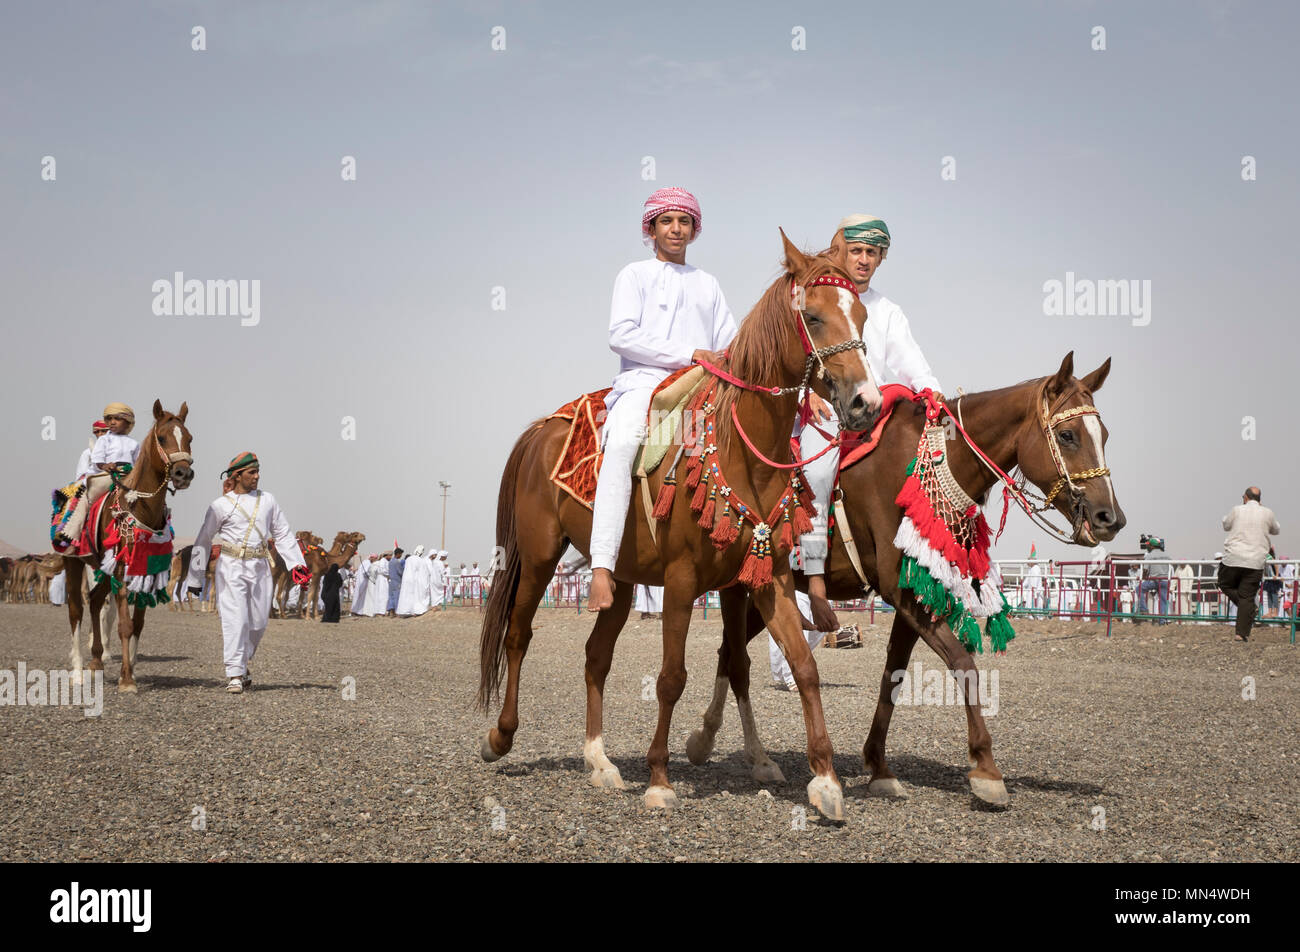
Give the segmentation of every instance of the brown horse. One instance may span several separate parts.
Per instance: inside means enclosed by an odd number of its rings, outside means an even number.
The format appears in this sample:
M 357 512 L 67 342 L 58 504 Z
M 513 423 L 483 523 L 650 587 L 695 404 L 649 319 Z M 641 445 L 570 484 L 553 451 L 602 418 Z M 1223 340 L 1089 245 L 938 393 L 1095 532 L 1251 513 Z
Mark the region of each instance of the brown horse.
M 184 402 L 176 415 L 165 411 L 158 399 L 153 405 L 154 425 L 142 441 L 134 467 L 117 488 L 107 493 L 98 516 L 97 538 L 102 538 L 106 528 L 116 518 L 124 535 L 138 527 L 160 532 L 167 524 L 166 489 L 177 491 L 188 487 L 194 476 L 190 451 L 191 436 L 184 424 L 189 410 Z M 103 553 L 97 552 L 81 558 L 66 557 L 68 610 L 72 635 L 71 662 L 75 684 L 82 681 L 82 660 L 80 637 L 83 614 L 82 581 L 86 567 L 99 570 Z M 132 618 L 124 586 L 114 593 L 117 623 L 122 650 L 118 692 L 135 693 L 137 689 L 133 676 L 133 666 L 146 608 L 144 604 L 136 604 Z M 100 610 L 110 592 L 110 580 L 106 577 L 90 590 L 90 608 L 93 636 L 89 666 L 90 671 L 103 670 Z M 120 581 L 125 576 L 125 559 L 118 559 L 113 575 Z
M 894 706 L 893 695 L 918 637 L 939 654 L 963 690 L 968 726 L 971 790 L 978 799 L 996 806 L 1006 806 L 1010 798 L 991 751 L 992 743 L 981 712 L 974 656 L 960 643 L 946 623 L 934 619 L 899 582 L 902 555 L 894 542 L 903 514 L 896 500 L 926 420 L 922 405 L 898 405 L 873 452 L 841 473 L 844 512 L 865 579 L 854 568 L 841 530 L 835 534 L 825 580 L 830 598 L 859 598 L 868 586 L 896 608 L 876 713 L 863 751 L 872 794 L 906 796 L 885 760 L 885 741 Z M 1053 499 L 1053 507 L 1071 521 L 1073 543 L 1090 546 L 1113 538 L 1125 524 L 1105 463 L 1104 448 L 1108 435 L 1099 415 L 1068 413 L 1072 408 L 1088 407 L 1110 371 L 1110 359 L 1082 379 L 1073 377 L 1073 353 L 1069 353 L 1055 374 L 1003 389 L 967 395 L 948 404 L 973 440 L 1004 473 L 1018 467 L 1026 479 L 1047 493 L 1064 477 L 1047 441 L 1056 441 L 1061 462 L 1071 477 Z M 692 734 L 686 748 L 693 764 L 706 762 L 721 722 L 728 683 L 736 695 L 743 724 L 747 757 L 765 759 L 749 705 L 749 659 L 744 645 L 764 628 L 756 610 L 724 603 L 724 642 L 720 650 L 713 700 L 704 714 L 704 726 Z M 952 429 L 945 450 L 952 473 L 965 493 L 983 506 L 999 479 Z M 806 579 L 798 573 L 796 583 L 806 591 Z M 733 602 L 744 593 L 723 593 Z
M 785 269 L 742 324 L 725 361 L 727 371 L 746 384 L 784 389 L 778 397 L 721 382 L 716 408 L 716 464 L 755 516 L 770 513 L 789 487 L 789 473 L 760 461 L 735 434 L 732 411 L 755 448 L 775 463 L 790 463 L 789 437 L 797 411 L 797 391 L 818 362 L 822 369 L 810 385 L 837 407 L 848 426 L 867 428 L 879 412 L 880 396 L 864 356 L 861 334 L 866 313 L 843 273 L 830 259 L 803 255 L 783 235 Z M 623 787 L 622 777 L 605 754 L 602 733 L 602 695 L 614 642 L 627 617 L 636 583 L 663 585 L 663 663 L 657 683 L 659 721 L 647 758 L 651 779 L 644 800 L 650 807 L 670 807 L 677 801 L 667 775 L 668 735 L 673 709 L 686 683 L 685 644 L 694 600 L 705 591 L 737 583 L 753 533 L 769 529 L 744 522 L 734 544 L 719 551 L 696 519 L 688 492 L 678 492 L 670 512 L 651 534 L 643 501 L 634 492 L 614 576 L 618 580 L 613 607 L 600 612 L 586 648 L 587 717 L 584 756 L 594 785 Z M 527 428 L 510 454 L 499 491 L 496 542 L 505 556 L 493 579 L 482 628 L 479 703 L 486 710 L 506 674 L 505 698 L 497 724 L 482 742 L 481 755 L 490 762 L 510 752 L 517 728 L 520 670 L 532 634 L 531 621 L 560 558 L 569 544 L 588 555 L 592 513 L 548 479 L 566 438 L 568 423 L 544 419 Z M 842 819 L 842 790 L 832 764 L 832 749 L 826 733 L 815 663 L 801 633 L 789 563 L 773 532 L 772 585 L 756 587 L 752 600 L 776 638 L 785 646 L 803 700 L 810 763 L 815 777 L 808 785 L 809 801 L 831 819 Z M 651 477 L 651 494 L 659 493 L 667 466 Z

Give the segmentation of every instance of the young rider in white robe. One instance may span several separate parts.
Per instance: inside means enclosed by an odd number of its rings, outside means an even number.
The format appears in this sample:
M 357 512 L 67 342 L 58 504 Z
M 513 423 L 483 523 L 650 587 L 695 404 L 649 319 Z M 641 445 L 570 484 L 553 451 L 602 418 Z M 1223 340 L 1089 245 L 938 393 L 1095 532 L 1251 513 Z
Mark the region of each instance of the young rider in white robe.
M 610 348 L 620 357 L 620 371 L 606 400 L 607 413 L 602 432 L 604 455 L 594 503 L 590 551 L 592 570 L 589 609 L 597 612 L 613 605 L 615 568 L 630 502 L 633 460 L 646 432 L 646 418 L 653 390 L 667 376 L 699 359 L 719 362 L 718 352 L 731 344 L 737 326 L 715 277 L 685 262 L 686 245 L 697 238 L 703 227 L 698 202 L 687 190 L 667 187 L 654 193 L 645 204 L 642 221 L 643 243 L 655 250 L 655 258 L 630 264 L 616 276 L 609 329 Z
M 908 321 L 900 307 L 870 286 L 873 275 L 888 254 L 891 238 L 885 222 L 870 215 L 852 215 L 841 221 L 827 255 L 842 266 L 856 286 L 868 316 L 863 333 L 867 360 L 874 379 L 880 382 L 896 381 L 914 390 L 931 389 L 939 399 L 943 399 L 939 383 L 911 333 Z M 800 537 L 800 550 L 811 603 L 811 618 L 818 631 L 837 631 L 839 623 L 827 600 L 824 573 L 829 552 L 827 526 L 831 492 L 841 455 L 836 448 L 804 467 L 804 475 L 816 499 L 812 531 Z M 801 458 L 809 458 L 824 450 L 828 441 L 811 425 L 796 425 L 796 435 L 800 436 Z M 815 394 L 809 394 L 816 425 L 834 438 L 839 424 L 832 408 Z
M 109 430 L 97 438 L 91 452 L 85 492 L 61 534 L 74 543 L 80 534 L 91 505 L 113 487 L 113 474 L 124 474 L 134 463 L 139 451 L 139 444 L 128 436 L 134 425 L 134 414 L 130 407 L 122 403 L 111 403 L 104 409 L 103 420 L 108 424 Z
M 256 455 L 247 452 L 234 459 L 223 475 L 234 485 L 210 505 L 194 543 L 188 581 L 189 590 L 196 593 L 202 584 L 212 542 L 220 543 L 221 549 L 216 572 L 217 598 L 223 634 L 225 674 L 230 679 L 226 691 L 239 694 L 253 685 L 248 669 L 268 625 L 273 590 L 268 543 L 272 538 L 289 571 L 306 566 L 290 526 L 273 496 L 258 490 L 260 468 Z

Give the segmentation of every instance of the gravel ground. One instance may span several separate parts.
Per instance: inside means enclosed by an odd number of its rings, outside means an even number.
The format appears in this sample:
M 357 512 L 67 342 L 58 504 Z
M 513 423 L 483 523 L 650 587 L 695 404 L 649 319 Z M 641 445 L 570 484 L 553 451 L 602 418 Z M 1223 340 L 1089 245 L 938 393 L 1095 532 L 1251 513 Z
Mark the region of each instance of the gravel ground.
M 769 686 L 765 646 L 753 648 L 754 704 L 764 742 L 789 782 L 765 787 L 749 776 L 733 702 L 708 765 L 689 765 L 683 744 L 708 699 L 721 625 L 697 616 L 688 650 L 689 682 L 673 723 L 670 772 L 682 804 L 671 814 L 647 811 L 642 802 L 656 703 L 642 699 L 644 679 L 658 673 L 658 623 L 629 621 L 606 692 L 606 746 L 630 788 L 620 792 L 590 787 L 581 754 L 583 727 L 582 650 L 589 624 L 570 610 L 542 610 L 524 671 L 520 729 L 509 757 L 487 765 L 477 755 L 490 719 L 474 712 L 479 615 L 469 608 L 411 620 L 345 618 L 341 626 L 273 619 L 253 668 L 257 690 L 239 697 L 225 694 L 216 616 L 150 611 L 142 646 L 139 695 L 116 694 L 117 661 L 108 664 L 103 715 L 92 719 L 68 707 L 0 706 L 0 859 L 129 861 L 360 860 L 740 860 L 1295 861 L 1300 834 L 1296 725 L 1300 708 L 1297 654 L 1280 629 L 1258 630 L 1250 645 L 1233 644 L 1227 627 L 1117 625 L 1111 640 L 1094 624 L 1021 621 L 1009 654 L 979 661 L 998 670 L 998 714 L 987 720 L 1013 803 L 1004 813 L 975 809 L 966 783 L 965 714 L 951 706 L 898 707 L 890 736 L 890 762 L 911 796 L 899 801 L 868 797 L 860 753 L 875 705 L 889 623 L 864 628 L 864 649 L 816 652 L 837 769 L 845 786 L 847 823 L 833 826 L 807 807 L 805 738 L 798 696 Z M 0 670 L 64 668 L 68 644 L 66 614 L 48 606 L 0 604 Z M 939 661 L 924 645 L 915 654 L 929 670 Z M 1254 678 L 1255 700 L 1243 700 L 1244 678 Z M 355 678 L 355 700 L 343 698 L 346 678 Z

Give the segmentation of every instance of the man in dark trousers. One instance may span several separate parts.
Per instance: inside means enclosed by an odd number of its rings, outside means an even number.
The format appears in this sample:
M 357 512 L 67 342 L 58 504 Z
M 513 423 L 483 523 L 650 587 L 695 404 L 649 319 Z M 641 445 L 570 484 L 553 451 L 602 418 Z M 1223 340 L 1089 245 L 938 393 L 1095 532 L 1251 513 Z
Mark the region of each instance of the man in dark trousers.
M 401 589 L 402 576 L 404 571 L 403 552 L 400 548 L 395 548 L 388 567 L 389 591 L 387 605 L 387 617 L 395 617 Z
M 1280 527 L 1272 511 L 1262 506 L 1260 488 L 1251 486 L 1244 492 L 1242 504 L 1235 507 L 1222 521 L 1223 528 L 1230 533 L 1225 541 L 1223 558 L 1218 571 L 1218 587 L 1237 608 L 1236 629 L 1236 641 L 1247 642 L 1255 615 L 1255 601 L 1263 575 L 1263 570 L 1270 547 L 1268 536 L 1280 534 Z

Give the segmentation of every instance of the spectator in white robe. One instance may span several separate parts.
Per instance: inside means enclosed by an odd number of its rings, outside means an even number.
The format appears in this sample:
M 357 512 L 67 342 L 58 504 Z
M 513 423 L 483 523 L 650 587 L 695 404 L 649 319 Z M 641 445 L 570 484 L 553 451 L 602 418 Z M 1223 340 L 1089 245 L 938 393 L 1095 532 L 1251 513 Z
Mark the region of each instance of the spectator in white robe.
M 650 586 L 639 584 L 636 586 L 635 607 L 640 613 L 641 620 L 647 620 L 662 613 L 663 586 Z
M 439 550 L 437 554 L 438 557 L 433 567 L 432 588 L 432 600 L 435 608 L 442 609 L 448 596 L 449 570 L 445 559 L 449 553 L 445 550 Z
M 365 596 L 359 613 L 365 617 L 372 617 L 376 614 L 383 614 L 386 610 L 386 571 L 383 557 L 378 555 L 365 563 L 364 571 L 367 579 Z
M 424 557 L 424 546 L 417 545 L 411 557 L 406 560 L 396 612 L 399 617 L 410 617 L 423 615 L 431 609 L 431 565 Z
M 474 561 L 470 569 L 462 571 L 465 582 L 465 597 L 471 603 L 477 604 L 482 598 L 481 575 L 478 562 Z
M 769 632 L 769 658 L 774 686 L 789 691 L 797 691 L 797 686 L 785 657 Z M 809 596 L 802 592 L 796 592 L 796 597 L 806 638 L 811 651 L 824 642 L 824 634 L 814 628 L 811 620 L 812 604 Z
M 58 606 L 63 606 L 66 602 L 66 571 L 61 571 L 49 581 L 49 597 L 51 605 Z
M 369 581 L 368 569 L 373 561 L 377 560 L 378 556 L 372 553 L 368 559 L 363 561 L 355 574 L 356 578 L 355 587 L 350 606 L 351 614 L 360 616 L 364 614 L 365 596 Z

